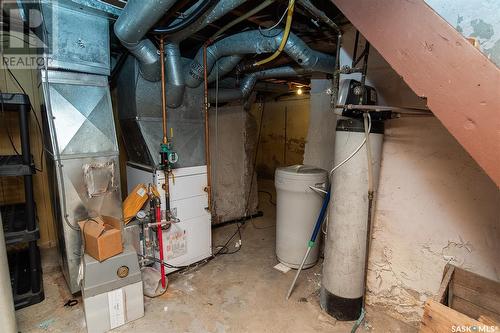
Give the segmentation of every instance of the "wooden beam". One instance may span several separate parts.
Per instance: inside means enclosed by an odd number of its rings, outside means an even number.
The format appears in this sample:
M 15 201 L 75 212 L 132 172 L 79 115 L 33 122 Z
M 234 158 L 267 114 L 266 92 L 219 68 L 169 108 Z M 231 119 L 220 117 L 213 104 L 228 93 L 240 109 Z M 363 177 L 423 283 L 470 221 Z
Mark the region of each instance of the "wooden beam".
M 426 97 L 428 106 L 442 123 L 491 178 L 500 187 L 500 70 L 457 31 L 421 0 L 404 1 L 396 0 L 373 1 L 369 0 L 331 0 L 369 41 L 418 96 Z
M 424 312 L 421 323 L 419 333 L 434 333 L 453 332 L 452 328 L 466 326 L 464 327 L 483 326 L 485 325 L 480 322 L 475 320 L 444 305 L 429 299 L 424 306 Z M 461 332 L 456 330 L 455 330 L 457 332 Z
M 448 264 L 445 268 L 445 272 L 439 289 L 435 297 L 434 296 L 434 300 L 440 303 L 443 303 L 448 289 L 449 284 L 453 275 L 453 274 L 455 267 L 452 265 Z

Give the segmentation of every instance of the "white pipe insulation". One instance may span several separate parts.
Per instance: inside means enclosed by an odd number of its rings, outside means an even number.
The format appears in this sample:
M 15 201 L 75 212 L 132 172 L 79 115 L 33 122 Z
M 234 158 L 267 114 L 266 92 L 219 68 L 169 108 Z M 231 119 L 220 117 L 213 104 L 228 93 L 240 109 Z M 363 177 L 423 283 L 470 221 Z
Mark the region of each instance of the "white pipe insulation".
M 350 160 L 333 173 L 331 181 L 331 198 L 329 206 L 328 219 L 329 223 L 325 243 L 322 283 L 320 294 L 320 304 L 325 311 L 339 320 L 355 320 L 360 316 L 363 303 L 365 276 L 365 257 L 367 253 L 366 239 L 368 224 L 368 169 L 366 143 Z M 337 123 L 335 142 L 334 165 L 337 165 L 353 152 L 365 139 L 365 130 L 363 120 L 355 119 L 340 119 Z M 380 170 L 384 127 L 383 122 L 371 122 L 370 141 L 374 191 L 376 192 Z

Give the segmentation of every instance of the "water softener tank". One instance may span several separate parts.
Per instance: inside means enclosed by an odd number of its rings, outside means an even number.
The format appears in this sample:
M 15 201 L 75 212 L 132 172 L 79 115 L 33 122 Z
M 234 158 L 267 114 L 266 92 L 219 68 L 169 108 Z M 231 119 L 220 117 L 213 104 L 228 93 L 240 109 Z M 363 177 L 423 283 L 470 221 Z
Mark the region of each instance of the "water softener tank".
M 325 240 L 325 257 L 323 265 L 322 284 L 320 294 L 320 304 L 325 311 L 339 320 L 356 320 L 360 315 L 363 302 L 368 208 L 368 164 L 365 144 L 349 161 L 334 172 L 331 181 L 331 196 L 328 214 L 329 223 Z M 334 165 L 337 165 L 344 160 L 361 144 L 365 137 L 363 120 L 353 119 L 342 119 L 337 122 L 335 145 Z M 374 188 L 376 189 L 379 176 L 384 128 L 383 123 L 373 121 L 371 126 L 370 137 L 370 143 L 372 159 Z
M 275 174 L 275 185 L 277 193 L 276 246 L 276 254 L 279 261 L 286 266 L 297 269 L 301 262 L 307 247 L 309 239 L 322 205 L 323 197 L 310 188 L 310 186 L 325 189 L 328 184 L 328 180 L 327 171 L 316 167 L 300 165 L 295 165 L 287 167 L 277 168 Z M 318 257 L 318 247 L 316 244 L 312 249 L 308 258 L 304 265 L 304 268 L 312 267 L 317 261 Z

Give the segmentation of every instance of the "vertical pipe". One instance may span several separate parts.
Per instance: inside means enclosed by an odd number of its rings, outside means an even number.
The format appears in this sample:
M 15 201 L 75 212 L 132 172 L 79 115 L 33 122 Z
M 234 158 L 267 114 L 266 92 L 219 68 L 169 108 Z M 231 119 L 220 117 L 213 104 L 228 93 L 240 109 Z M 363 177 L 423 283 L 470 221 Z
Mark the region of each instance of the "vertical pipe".
M 162 95 L 161 93 L 162 101 L 162 113 L 163 135 L 163 144 L 167 144 L 167 117 L 166 98 L 166 94 L 165 87 L 166 83 L 165 76 L 165 68 L 164 41 L 164 37 L 160 38 L 160 53 L 161 75 L 161 85 Z
M 2 290 L 2 295 L 0 298 L 0 326 L 5 333 L 18 333 L 16 321 L 12 290 L 10 281 L 9 268 L 5 241 L 2 221 L 0 215 L 0 290 Z
M 340 54 L 342 39 L 342 35 L 340 31 L 337 36 L 336 54 L 335 65 L 335 69 L 333 77 L 333 82 L 331 102 L 331 107 L 335 110 L 335 106 L 338 102 L 339 80 L 340 82 Z
M 161 75 L 162 104 L 162 108 L 163 140 L 163 145 L 167 145 L 168 141 L 167 132 L 168 132 L 167 125 L 167 115 L 166 92 L 165 63 L 165 52 L 164 37 L 160 37 L 160 53 Z M 170 201 L 169 180 L 169 176 L 171 171 L 168 159 L 168 157 L 165 152 L 162 151 L 162 163 L 164 170 L 164 179 L 165 202 L 165 219 L 168 220 L 170 219 Z M 161 220 L 161 215 L 158 221 L 159 223 Z
M 206 189 L 208 200 L 208 208 L 210 212 L 212 209 L 211 184 L 211 167 L 210 152 L 209 129 L 209 115 L 208 86 L 207 58 L 207 43 L 203 47 L 203 57 L 204 79 L 204 104 L 205 126 L 205 155 L 207 167 L 207 185 Z
M 157 228 L 157 233 L 159 252 L 160 267 L 161 277 L 161 284 L 163 289 L 165 289 L 166 285 L 165 271 L 164 262 L 163 241 L 163 237 L 162 232 L 163 230 L 161 224 L 159 224 L 155 227 Z M 156 208 L 156 218 L 158 224 L 161 220 L 161 206 L 159 198 L 157 199 Z

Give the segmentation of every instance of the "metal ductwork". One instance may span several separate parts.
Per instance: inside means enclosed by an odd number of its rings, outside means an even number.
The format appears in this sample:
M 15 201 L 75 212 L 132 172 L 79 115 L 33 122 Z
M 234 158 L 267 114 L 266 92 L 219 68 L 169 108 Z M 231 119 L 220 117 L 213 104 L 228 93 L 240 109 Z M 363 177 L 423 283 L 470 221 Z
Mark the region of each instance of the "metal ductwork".
M 222 58 L 218 60 L 215 65 L 217 67 L 211 71 L 207 79 L 209 84 L 210 83 L 216 81 L 217 77 L 221 78 L 233 70 L 238 63 L 240 62 L 243 57 L 239 55 L 234 55 L 232 56 L 222 57 Z
M 167 77 L 167 106 L 174 108 L 178 107 L 182 104 L 185 88 L 185 80 L 179 48 L 179 43 L 193 34 L 202 29 L 209 24 L 217 20 L 232 10 L 247 1 L 245 0 L 222 0 L 215 5 L 212 10 L 209 10 L 196 21 L 186 28 L 168 38 L 169 42 L 165 45 L 166 67 L 169 74 Z M 223 62 L 219 64 L 220 75 L 225 75 L 234 68 L 241 59 L 241 57 L 229 57 Z M 213 81 L 216 79 L 213 76 Z
M 129 0 L 122 13 L 114 25 L 114 32 L 123 45 L 135 56 L 140 65 L 141 76 L 150 81 L 157 81 L 161 79 L 159 54 L 156 47 L 151 40 L 144 38 L 146 34 L 159 19 L 172 7 L 176 0 L 151 0 L 147 1 L 133 0 Z
M 215 102 L 217 93 L 217 102 L 225 102 L 238 99 L 246 99 L 250 95 L 259 79 L 291 77 L 298 76 L 305 74 L 312 73 L 313 70 L 302 68 L 294 68 L 290 66 L 282 66 L 284 67 L 273 68 L 248 74 L 243 79 L 240 85 L 239 89 L 221 89 L 217 92 L 214 88 L 209 90 L 209 96 L 210 102 Z
M 257 30 L 248 31 L 236 34 L 223 39 L 207 48 L 207 70 L 210 72 L 212 68 L 219 58 L 232 55 L 255 54 L 274 52 L 278 47 L 282 38 L 282 29 L 273 29 L 268 32 L 270 36 L 264 36 L 261 31 Z M 283 51 L 301 66 L 310 70 L 320 72 L 333 73 L 335 66 L 335 57 L 312 49 L 298 37 L 291 32 Z M 186 70 L 186 84 L 190 87 L 196 87 L 200 85 L 203 80 L 203 74 L 204 70 L 203 61 L 203 49 L 200 49 L 190 65 Z
M 183 70 L 182 59 L 178 43 L 167 43 L 165 46 L 165 56 L 166 60 L 165 64 L 167 73 L 166 78 L 167 106 L 174 108 L 178 107 L 182 104 L 184 96 L 185 86 L 184 75 Z
M 247 1 L 248 0 L 221 0 L 211 9 L 207 10 L 201 17 L 188 27 L 172 36 L 169 40 L 176 43 L 179 43 L 208 25 L 214 22 Z

